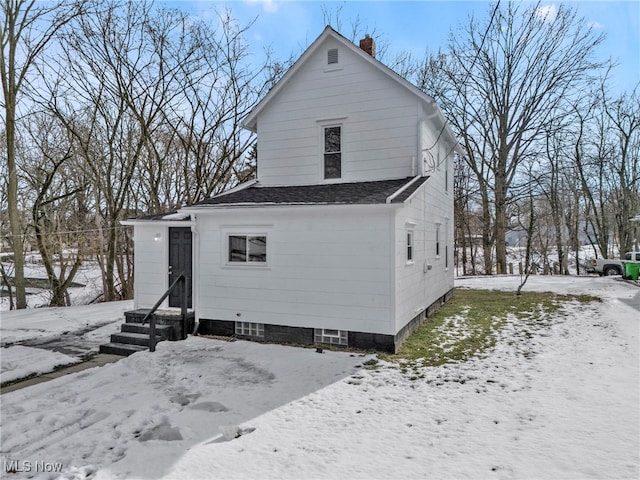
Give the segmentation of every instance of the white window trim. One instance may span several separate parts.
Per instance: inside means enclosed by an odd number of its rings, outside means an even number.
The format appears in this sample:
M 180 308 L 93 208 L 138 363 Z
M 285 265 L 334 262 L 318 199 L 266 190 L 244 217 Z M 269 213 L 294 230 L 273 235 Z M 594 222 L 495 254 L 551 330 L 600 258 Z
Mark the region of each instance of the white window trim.
M 320 140 L 320 178 L 323 183 L 339 183 L 344 181 L 344 138 L 345 130 L 344 123 L 340 121 L 347 117 L 344 117 L 332 119 L 320 120 L 316 122 L 320 127 L 320 134 L 319 132 Z M 341 169 L 340 177 L 336 178 L 325 178 L 325 153 L 324 149 L 325 137 L 325 128 L 340 127 L 340 155 Z
M 407 241 L 405 252 L 406 258 L 406 265 L 415 265 L 415 247 L 416 241 L 415 243 L 414 229 L 407 229 L 405 237 Z M 409 252 L 411 252 L 411 258 L 409 258 Z
M 221 237 L 222 237 L 222 248 L 221 250 L 222 260 L 221 264 L 222 268 L 241 269 L 257 269 L 259 270 L 270 269 L 271 261 L 271 249 L 268 232 L 265 231 L 236 229 L 223 229 Z M 259 237 L 266 237 L 266 262 L 251 262 L 247 261 L 243 262 L 233 262 L 229 260 L 229 238 L 232 236 Z
M 327 62 L 324 67 L 323 70 L 324 73 L 339 71 L 343 70 L 343 66 L 340 62 L 341 53 L 339 48 L 331 48 L 327 50 Z M 329 51 L 336 50 L 337 61 L 333 63 L 329 63 Z
M 441 256 L 441 249 L 442 245 L 441 243 L 440 234 L 441 224 L 437 222 L 436 226 L 435 237 L 435 258 L 440 260 Z

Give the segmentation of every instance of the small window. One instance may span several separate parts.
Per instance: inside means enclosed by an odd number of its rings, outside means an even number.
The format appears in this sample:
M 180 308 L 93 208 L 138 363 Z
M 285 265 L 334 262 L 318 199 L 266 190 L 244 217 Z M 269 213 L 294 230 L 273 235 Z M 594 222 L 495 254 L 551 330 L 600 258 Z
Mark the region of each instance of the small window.
M 449 192 L 449 171 L 447 162 L 445 162 L 445 192 Z
M 439 257 L 440 255 L 440 229 L 439 224 L 436 228 L 436 257 Z
M 337 48 L 335 49 L 330 49 L 328 50 L 327 61 L 328 64 L 334 64 L 338 63 L 338 50 Z
M 244 322 L 235 322 L 235 334 L 238 335 L 256 337 L 260 338 L 264 338 L 264 324 L 260 323 Z
M 408 230 L 407 235 L 407 262 L 412 262 L 413 260 L 413 232 Z
M 331 126 L 329 127 L 324 127 L 323 133 L 324 141 L 323 146 L 324 168 L 324 179 L 337 179 L 341 178 L 341 126 Z
M 348 331 L 329 329 L 314 329 L 314 339 L 315 343 L 321 343 L 335 345 L 348 345 Z
M 266 263 L 266 236 L 256 236 L 234 235 L 229 235 L 229 250 L 228 261 L 234 263 L 245 263 L 249 262 L 254 263 Z
M 449 267 L 449 249 L 448 251 L 449 243 L 449 221 L 447 220 L 445 224 L 445 253 L 444 251 L 445 259 L 445 268 L 448 269 Z

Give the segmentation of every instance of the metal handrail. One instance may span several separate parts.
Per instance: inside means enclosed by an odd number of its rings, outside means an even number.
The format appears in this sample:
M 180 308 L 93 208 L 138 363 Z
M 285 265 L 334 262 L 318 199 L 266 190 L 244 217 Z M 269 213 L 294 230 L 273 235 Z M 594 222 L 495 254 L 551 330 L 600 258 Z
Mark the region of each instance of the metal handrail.
M 149 344 L 150 352 L 155 352 L 155 348 L 157 343 L 155 332 L 155 316 L 153 315 L 160 305 L 171 293 L 179 282 L 182 284 L 181 312 L 183 323 L 186 322 L 187 314 L 187 288 L 185 272 L 183 270 L 177 277 L 168 289 L 145 316 L 142 320 L 143 326 L 149 318 L 150 330 L 149 336 L 150 336 Z

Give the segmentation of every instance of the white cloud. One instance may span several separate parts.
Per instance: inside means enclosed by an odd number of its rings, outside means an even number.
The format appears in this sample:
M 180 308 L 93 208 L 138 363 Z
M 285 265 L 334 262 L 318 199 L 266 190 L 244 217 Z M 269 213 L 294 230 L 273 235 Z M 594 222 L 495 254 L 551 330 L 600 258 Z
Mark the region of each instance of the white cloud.
M 542 6 L 536 9 L 535 15 L 540 19 L 549 22 L 553 22 L 557 15 L 557 7 L 553 4 Z
M 261 4 L 264 11 L 268 13 L 276 13 L 278 10 L 278 5 L 276 1 L 274 0 L 248 0 L 248 3 L 256 3 Z
M 589 23 L 589 27 L 593 28 L 594 29 L 603 29 L 604 27 L 604 25 L 596 21 L 592 21 L 590 22 Z

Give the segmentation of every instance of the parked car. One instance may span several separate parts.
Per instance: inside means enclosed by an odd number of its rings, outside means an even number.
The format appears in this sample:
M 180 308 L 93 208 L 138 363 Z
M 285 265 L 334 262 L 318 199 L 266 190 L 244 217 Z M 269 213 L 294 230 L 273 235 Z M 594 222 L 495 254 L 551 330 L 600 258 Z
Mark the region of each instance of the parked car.
M 600 258 L 592 260 L 592 264 L 593 272 L 599 274 L 600 276 L 623 275 L 625 270 L 623 263 L 623 261 L 640 261 L 640 252 L 626 252 L 624 260 L 618 259 L 610 259 Z

